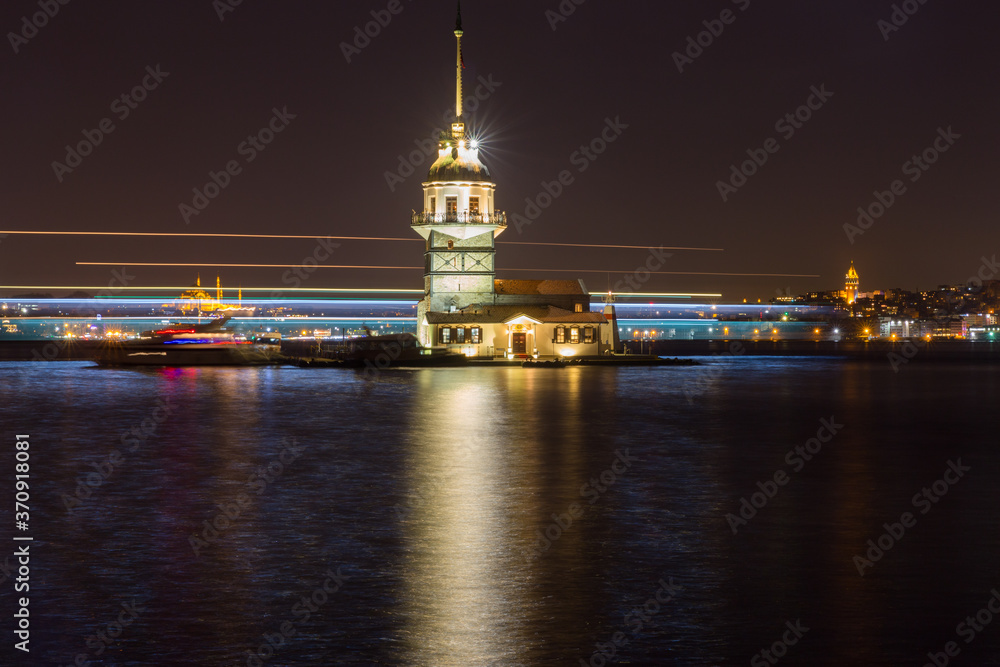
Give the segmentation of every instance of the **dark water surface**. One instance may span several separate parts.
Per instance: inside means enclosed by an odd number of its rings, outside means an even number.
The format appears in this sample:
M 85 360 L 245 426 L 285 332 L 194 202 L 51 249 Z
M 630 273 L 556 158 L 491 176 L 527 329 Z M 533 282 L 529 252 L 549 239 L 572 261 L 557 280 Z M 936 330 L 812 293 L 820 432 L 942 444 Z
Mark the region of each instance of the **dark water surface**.
M 681 665 L 773 664 L 755 654 L 766 648 L 781 665 L 922 665 L 953 640 L 959 650 L 954 665 L 1000 664 L 1000 618 L 958 626 L 985 607 L 1000 584 L 1000 456 L 997 445 L 1000 368 L 968 365 L 871 364 L 816 358 L 716 358 L 692 368 L 439 369 L 383 371 L 374 381 L 355 371 L 284 368 L 108 370 L 84 362 L 0 363 L 4 540 L 13 534 L 14 435 L 28 433 L 31 445 L 31 656 L 11 650 L 15 595 L 8 577 L 0 588 L 3 653 L 23 664 L 76 664 L 211 665 L 602 665 L 595 643 L 615 652 L 606 664 Z M 914 518 L 879 559 L 866 567 L 855 562 L 906 511 Z M 809 461 L 785 454 L 818 435 L 825 419 L 835 433 Z M 743 497 L 763 505 L 745 524 L 734 521 Z M 933 502 L 918 495 L 944 477 Z M 968 471 L 944 474 L 958 460 Z

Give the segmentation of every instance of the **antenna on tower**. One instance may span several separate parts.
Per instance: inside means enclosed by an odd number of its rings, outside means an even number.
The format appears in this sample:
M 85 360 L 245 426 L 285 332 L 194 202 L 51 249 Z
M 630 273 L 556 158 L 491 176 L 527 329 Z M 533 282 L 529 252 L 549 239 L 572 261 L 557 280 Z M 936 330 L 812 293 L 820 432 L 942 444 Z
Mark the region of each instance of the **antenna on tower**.
M 462 105 L 463 93 L 462 86 L 463 86 L 462 73 L 464 66 L 461 47 L 461 38 L 463 34 L 461 15 L 461 5 L 460 0 L 458 0 L 456 26 L 454 32 L 457 42 L 456 79 L 456 118 L 460 120 L 462 116 Z

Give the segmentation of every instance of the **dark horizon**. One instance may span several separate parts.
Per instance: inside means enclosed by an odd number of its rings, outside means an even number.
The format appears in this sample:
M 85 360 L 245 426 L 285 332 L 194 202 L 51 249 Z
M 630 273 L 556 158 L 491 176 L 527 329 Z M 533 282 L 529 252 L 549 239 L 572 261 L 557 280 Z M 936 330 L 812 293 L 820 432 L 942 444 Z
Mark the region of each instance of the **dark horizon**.
M 988 53 L 995 9 L 927 3 L 892 31 L 893 3 L 846 2 L 830 8 L 742 0 L 690 7 L 585 3 L 557 22 L 558 2 L 490 4 L 463 2 L 465 94 L 487 98 L 468 117 L 497 186 L 497 205 L 513 217 L 567 169 L 574 178 L 530 226 L 511 224 L 499 241 L 725 248 L 724 252 L 675 251 L 661 270 L 718 273 L 819 274 L 819 278 L 656 275 L 643 290 L 719 292 L 727 302 L 839 288 L 851 259 L 861 275 L 861 289 L 924 289 L 966 282 L 994 252 L 988 176 L 998 142 L 995 58 Z M 413 238 L 408 241 L 342 241 L 324 264 L 420 266 L 423 256 L 408 213 L 420 205 L 420 183 L 430 159 L 398 181 L 400 161 L 431 135 L 453 104 L 454 3 L 270 6 L 245 2 L 220 15 L 217 3 L 64 5 L 25 41 L 11 38 L 40 4 L 17 1 L 0 9 L 7 40 L 7 185 L 4 230 L 302 234 Z M 0 240 L 4 285 L 107 285 L 112 266 L 76 266 L 77 261 L 194 262 L 295 264 L 312 255 L 316 241 L 11 235 Z M 574 270 L 631 271 L 646 262 L 647 251 L 498 245 L 498 276 L 518 278 L 582 278 L 595 293 L 622 277 Z M 420 271 L 321 269 L 307 279 L 310 286 L 419 288 Z M 135 285 L 185 285 L 217 273 L 211 263 L 203 267 L 134 267 Z M 281 286 L 285 268 L 221 268 L 224 286 Z M 186 224 L 180 207 L 231 161 L 237 161 L 226 187 Z M 52 166 L 107 117 L 115 128 L 70 172 Z M 750 150 L 763 165 L 723 201 L 718 185 Z M 899 179 L 893 204 L 860 235 L 844 230 Z M 580 159 L 579 147 L 599 136 L 610 120 L 620 133 L 594 161 Z M 948 148 L 926 171 L 904 165 L 943 135 Z M 388 22 L 366 46 L 345 49 L 374 13 Z M 682 63 L 688 36 L 722 28 L 700 54 Z M 244 142 L 276 117 L 274 141 L 260 149 Z M 812 101 L 811 118 L 797 127 L 783 116 Z M 146 79 L 146 98 L 132 105 L 120 98 Z M 504 272 L 512 268 L 567 268 L 567 273 Z

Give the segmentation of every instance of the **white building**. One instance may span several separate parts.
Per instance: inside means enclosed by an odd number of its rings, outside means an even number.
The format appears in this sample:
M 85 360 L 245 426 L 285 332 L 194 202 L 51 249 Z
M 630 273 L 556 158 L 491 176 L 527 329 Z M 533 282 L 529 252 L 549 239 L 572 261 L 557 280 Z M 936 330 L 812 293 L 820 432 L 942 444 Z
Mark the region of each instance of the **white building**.
M 423 186 L 423 210 L 412 215 L 411 227 L 425 239 L 424 297 L 417 306 L 418 338 L 423 346 L 447 346 L 471 356 L 574 356 L 607 354 L 618 347 L 617 325 L 613 305 L 607 304 L 604 313 L 590 312 L 590 297 L 582 281 L 550 280 L 497 280 L 495 276 L 495 239 L 507 228 L 506 215 L 495 208 L 495 186 L 485 165 L 480 161 L 478 141 L 467 133 L 462 111 L 462 83 L 461 18 L 460 9 L 456 26 L 456 114 L 450 130 L 439 139 L 438 158 L 432 165 Z

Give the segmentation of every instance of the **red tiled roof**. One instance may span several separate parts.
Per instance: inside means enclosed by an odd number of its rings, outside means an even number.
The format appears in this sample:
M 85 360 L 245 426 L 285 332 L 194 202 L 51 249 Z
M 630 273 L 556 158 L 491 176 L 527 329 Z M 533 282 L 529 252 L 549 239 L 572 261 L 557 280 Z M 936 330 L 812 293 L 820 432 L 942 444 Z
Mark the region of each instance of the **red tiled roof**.
M 506 279 L 495 279 L 494 284 L 496 294 L 523 295 L 583 295 L 587 294 L 579 280 L 528 280 Z

